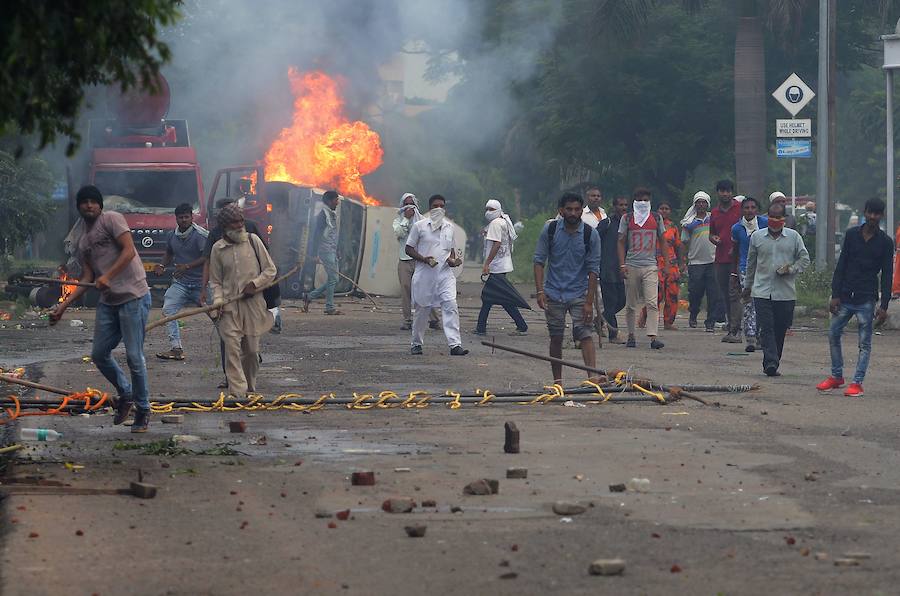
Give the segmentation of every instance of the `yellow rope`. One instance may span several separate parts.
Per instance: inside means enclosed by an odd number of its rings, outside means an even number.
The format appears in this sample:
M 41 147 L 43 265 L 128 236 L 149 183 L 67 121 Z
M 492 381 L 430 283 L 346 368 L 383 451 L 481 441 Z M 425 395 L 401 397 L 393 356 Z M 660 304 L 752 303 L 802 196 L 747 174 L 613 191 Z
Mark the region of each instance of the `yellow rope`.
M 604 403 L 610 399 L 611 395 L 605 393 L 600 385 L 590 380 L 586 380 L 581 384 L 593 387 L 598 393 L 601 398 L 601 403 Z

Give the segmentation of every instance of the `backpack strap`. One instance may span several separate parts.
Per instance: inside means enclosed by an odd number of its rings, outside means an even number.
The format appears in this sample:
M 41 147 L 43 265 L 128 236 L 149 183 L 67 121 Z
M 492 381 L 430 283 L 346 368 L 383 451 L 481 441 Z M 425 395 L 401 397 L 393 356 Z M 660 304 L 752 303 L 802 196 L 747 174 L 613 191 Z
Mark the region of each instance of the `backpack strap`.
M 547 232 L 547 243 L 548 263 L 549 261 L 549 257 L 552 250 L 552 241 L 555 235 L 556 230 L 558 221 L 557 219 L 553 219 L 548 225 Z
M 591 232 L 595 229 L 590 226 L 591 225 L 584 224 L 583 235 L 584 244 L 585 248 L 585 258 L 590 254 Z

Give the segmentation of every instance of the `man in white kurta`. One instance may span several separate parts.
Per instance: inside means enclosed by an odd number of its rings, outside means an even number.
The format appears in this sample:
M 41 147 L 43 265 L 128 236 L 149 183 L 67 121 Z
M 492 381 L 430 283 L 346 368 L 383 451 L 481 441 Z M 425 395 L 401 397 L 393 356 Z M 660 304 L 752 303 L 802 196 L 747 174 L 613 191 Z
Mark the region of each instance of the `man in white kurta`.
M 464 355 L 468 353 L 461 345 L 459 314 L 456 298 L 456 279 L 451 268 L 462 265 L 454 250 L 454 228 L 452 222 L 444 217 L 445 198 L 435 194 L 429 200 L 429 215 L 411 226 L 406 245 L 406 253 L 416 261 L 412 282 L 412 299 L 414 307 L 411 354 L 421 355 L 425 332 L 432 307 L 440 307 L 442 312 L 443 329 L 452 355 Z
M 243 214 L 237 204 L 225 206 L 219 216 L 220 225 L 224 231 L 223 238 L 213 245 L 209 264 L 210 282 L 214 303 L 223 304 L 218 319 L 218 330 L 224 344 L 225 370 L 230 395 L 242 398 L 256 391 L 256 377 L 259 367 L 259 349 L 260 337 L 272 327 L 274 320 L 271 312 L 267 309 L 262 289 L 275 279 L 276 268 L 265 246 L 257 235 L 245 232 Z M 225 304 L 225 299 L 243 293 L 244 298 Z

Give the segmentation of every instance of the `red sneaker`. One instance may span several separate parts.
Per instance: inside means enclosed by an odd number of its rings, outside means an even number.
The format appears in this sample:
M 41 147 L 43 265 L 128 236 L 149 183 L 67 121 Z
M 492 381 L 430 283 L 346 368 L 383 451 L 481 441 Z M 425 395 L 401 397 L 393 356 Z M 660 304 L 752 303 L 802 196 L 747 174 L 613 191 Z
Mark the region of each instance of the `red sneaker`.
M 858 383 L 851 383 L 845 391 L 843 395 L 850 397 L 860 397 L 864 395 L 864 393 L 862 385 Z
M 816 386 L 819 391 L 830 391 L 834 389 L 842 387 L 845 383 L 844 378 L 835 378 L 830 376 Z

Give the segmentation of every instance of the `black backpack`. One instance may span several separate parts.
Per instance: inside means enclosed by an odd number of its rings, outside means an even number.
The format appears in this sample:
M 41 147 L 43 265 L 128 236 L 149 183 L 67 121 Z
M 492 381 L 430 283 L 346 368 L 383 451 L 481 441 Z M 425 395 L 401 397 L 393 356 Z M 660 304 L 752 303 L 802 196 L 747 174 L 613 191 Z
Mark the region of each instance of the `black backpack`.
M 552 249 L 552 239 L 554 238 L 559 220 L 555 219 L 549 223 L 547 237 L 548 261 L 549 263 L 549 256 Z M 585 257 L 590 253 L 591 232 L 594 230 L 589 224 L 584 224 L 583 235 L 585 250 Z

